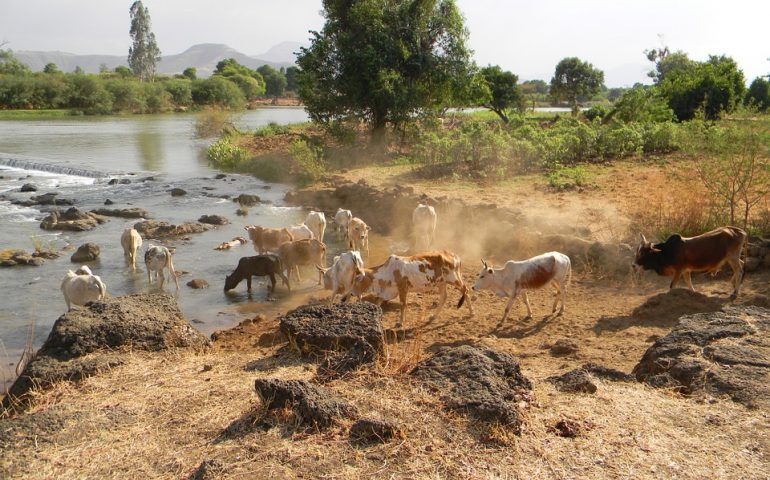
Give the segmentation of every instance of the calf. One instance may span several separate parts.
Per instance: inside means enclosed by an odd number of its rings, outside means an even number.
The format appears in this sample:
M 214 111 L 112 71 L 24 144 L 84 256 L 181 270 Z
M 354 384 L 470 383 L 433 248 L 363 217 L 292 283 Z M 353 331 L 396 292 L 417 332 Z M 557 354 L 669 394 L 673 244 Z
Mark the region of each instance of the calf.
M 412 219 L 414 240 L 415 250 L 420 250 L 430 248 L 434 240 L 435 231 L 437 222 L 437 216 L 434 207 L 428 205 L 420 204 L 413 210 Z
M 248 242 L 245 238 L 241 237 L 234 237 L 231 241 L 227 242 L 223 242 L 213 249 L 216 250 L 227 250 L 232 248 L 236 246 L 244 245 Z
M 258 226 L 247 226 L 244 227 L 253 243 L 254 248 L 257 253 L 262 254 L 272 251 L 275 252 L 283 244 L 294 240 L 293 235 L 285 228 L 269 228 Z
M 101 280 L 99 276 L 93 275 L 87 266 L 81 266 L 76 272 L 68 271 L 60 286 L 60 290 L 62 291 L 68 311 L 72 310 L 73 305 L 83 306 L 89 302 L 105 299 L 106 294 L 106 286 Z
M 165 280 L 164 269 L 168 269 L 169 275 L 175 282 L 177 291 L 179 290 L 179 285 L 177 276 L 173 265 L 172 256 L 168 248 L 164 246 L 156 246 L 150 245 L 145 253 L 144 259 L 148 275 L 148 283 L 152 285 L 154 276 L 159 277 L 159 286 L 162 290 Z
M 326 245 L 316 239 L 306 239 L 287 243 L 280 246 L 278 254 L 290 280 L 292 271 L 296 269 L 297 278 L 300 282 L 299 265 L 318 265 L 325 266 Z M 319 272 L 318 284 L 321 284 L 322 273 Z
M 275 274 L 279 275 L 284 283 L 290 291 L 289 281 L 284 274 L 281 259 L 277 256 L 272 254 L 244 257 L 239 260 L 238 265 L 232 274 L 228 275 L 225 280 L 224 291 L 233 290 L 245 278 L 247 282 L 247 290 L 251 292 L 252 280 L 252 276 L 269 276 L 271 281 L 270 292 L 274 292 L 276 283 Z
M 563 314 L 565 292 L 571 278 L 571 263 L 569 257 L 559 252 L 550 252 L 522 261 L 508 261 L 501 269 L 495 269 L 482 260 L 483 266 L 473 290 L 489 289 L 500 297 L 510 297 L 501 322 L 506 320 L 512 306 L 519 293 L 523 290 L 528 319 L 532 316 L 527 290 L 539 289 L 549 284 L 553 285 L 556 290 L 556 295 L 552 309 L 552 314 L 556 312 L 557 305 L 561 300 L 561 307 L 557 315 Z
M 365 247 L 367 259 L 369 256 L 368 234 L 371 229 L 364 221 L 357 217 L 353 217 L 348 224 L 348 231 L 349 249 L 360 251 Z
M 326 221 L 324 213 L 316 211 L 310 211 L 304 223 L 308 226 L 313 233 L 315 237 L 318 241 L 323 242 L 326 225 Z
M 335 257 L 331 267 L 325 269 L 319 266 L 316 267 L 323 273 L 323 283 L 324 289 L 331 290 L 332 294 L 329 299 L 329 304 L 333 304 L 336 294 L 344 294 L 352 289 L 354 280 L 357 275 L 363 271 L 364 267 L 363 261 L 358 251 L 349 251 Z
M 379 304 L 398 297 L 401 304 L 401 322 L 404 323 L 407 303 L 407 295 L 409 291 L 424 292 L 438 288 L 440 295 L 439 304 L 434 314 L 434 318 L 438 317 L 446 301 L 446 285 L 451 284 L 458 288 L 462 295 L 457 307 L 458 309 L 467 300 L 471 316 L 473 312 L 473 308 L 460 272 L 460 258 L 456 255 L 447 251 L 424 253 L 407 257 L 392 255 L 381 265 L 369 269 L 365 269 L 355 279 L 353 287 L 344 297 L 343 301 L 350 295 L 362 296 L 368 294 L 375 296 L 375 303 Z
M 316 238 L 313 232 L 307 225 L 303 223 L 303 224 L 287 227 L 287 230 L 292 234 L 293 240 L 297 240 L 308 239 Z
M 142 239 L 138 231 L 133 228 L 128 228 L 123 231 L 120 239 L 126 260 L 132 271 L 136 271 L 136 252 L 142 245 Z
M 348 223 L 352 220 L 353 216 L 351 211 L 340 208 L 339 207 L 334 217 L 335 229 L 339 240 L 347 239 L 348 231 Z
M 698 236 L 686 238 L 678 234 L 671 235 L 664 243 L 651 244 L 641 233 L 641 243 L 636 252 L 634 267 L 646 270 L 654 270 L 660 275 L 673 277 L 669 288 L 674 288 L 682 275 L 687 287 L 694 291 L 691 279 L 691 272 L 717 272 L 727 262 L 733 271 L 732 283 L 734 288 L 731 299 L 737 298 L 743 279 L 743 263 L 741 256 L 747 244 L 747 233 L 740 228 L 728 226 L 716 229 Z

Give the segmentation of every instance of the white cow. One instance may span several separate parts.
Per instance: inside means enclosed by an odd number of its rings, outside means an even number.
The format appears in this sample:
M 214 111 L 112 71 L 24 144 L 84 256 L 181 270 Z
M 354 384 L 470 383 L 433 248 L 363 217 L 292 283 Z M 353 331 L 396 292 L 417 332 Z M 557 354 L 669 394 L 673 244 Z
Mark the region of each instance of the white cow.
M 308 226 L 313 233 L 316 239 L 323 243 L 324 240 L 324 235 L 326 227 L 326 221 L 324 213 L 316 211 L 310 211 L 304 223 Z
M 331 290 L 332 294 L 329 299 L 329 304 L 333 304 L 336 294 L 345 294 L 352 289 L 354 280 L 358 274 L 363 272 L 364 266 L 360 253 L 357 251 L 349 251 L 334 257 L 332 266 L 328 268 L 323 268 L 317 265 L 316 267 L 324 274 L 323 279 L 324 289 Z
M 84 306 L 86 303 L 104 299 L 106 295 L 106 286 L 101 280 L 99 276 L 93 275 L 90 269 L 86 266 L 82 266 L 74 272 L 69 270 L 61 284 L 60 288 L 64 296 L 68 311 L 72 310 L 72 305 Z
M 132 271 L 136 271 L 136 254 L 138 250 L 142 245 L 142 239 L 138 231 L 133 228 L 126 228 L 121 235 L 121 245 L 124 251 L 124 256 Z
M 287 229 L 292 235 L 294 240 L 311 239 L 315 238 L 314 232 L 304 223 L 298 225 L 287 227 Z
M 338 239 L 347 239 L 348 229 L 348 223 L 352 220 L 353 216 L 351 211 L 340 208 L 339 207 L 334 217 L 335 229 L 337 233 Z
M 148 275 L 148 282 L 151 286 L 153 282 L 153 276 L 159 277 L 159 286 L 162 290 L 165 280 L 164 269 L 168 269 L 170 278 L 174 280 L 178 292 L 179 288 L 179 282 L 173 265 L 172 256 L 168 248 L 164 246 L 157 246 L 149 245 L 144 257 Z
M 348 224 L 348 234 L 349 248 L 353 250 L 362 251 L 365 249 L 367 258 L 369 257 L 369 253 L 368 234 L 371 229 L 364 221 L 357 217 L 353 217 Z
M 522 261 L 508 261 L 501 269 L 495 269 L 482 260 L 483 266 L 473 290 L 489 289 L 500 297 L 510 297 L 501 322 L 505 321 L 513 304 L 519 293 L 523 291 L 527 312 L 527 319 L 532 316 L 527 290 L 539 289 L 551 283 L 556 290 L 556 295 L 552 309 L 552 314 L 556 312 L 557 305 L 561 300 L 561 307 L 557 315 L 563 314 L 566 290 L 571 278 L 571 263 L 569 257 L 559 252 L 550 252 Z
M 413 231 L 415 250 L 418 251 L 429 249 L 433 242 L 434 238 L 437 221 L 437 215 L 435 209 L 429 205 L 419 204 L 413 212 L 412 217 Z

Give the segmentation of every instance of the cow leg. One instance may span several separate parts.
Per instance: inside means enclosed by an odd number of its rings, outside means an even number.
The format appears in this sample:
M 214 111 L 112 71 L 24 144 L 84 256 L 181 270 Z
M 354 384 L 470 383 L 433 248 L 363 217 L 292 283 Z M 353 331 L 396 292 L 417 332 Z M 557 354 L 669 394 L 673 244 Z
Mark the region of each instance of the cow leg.
M 165 276 L 164 271 L 162 268 L 157 274 L 159 278 L 159 287 L 162 291 L 165 281 Z
M 742 285 L 744 274 L 743 267 L 739 258 L 729 258 L 728 262 L 733 272 L 732 282 L 734 287 L 734 291 L 730 298 L 733 299 L 737 298 L 739 292 Z
M 247 275 L 246 279 L 247 283 L 247 291 L 249 291 L 250 292 L 252 288 L 252 275 Z
M 405 319 L 407 303 L 408 286 L 404 284 L 398 285 L 399 293 L 399 298 L 401 305 L 401 324 L 404 325 L 405 323 Z
M 445 304 L 447 296 L 447 292 L 446 283 L 441 283 L 439 287 L 440 298 L 438 306 L 433 316 L 434 319 L 437 319 Z
M 673 278 L 670 284 L 670 289 L 673 289 L 678 282 L 680 278 L 681 274 L 681 271 L 678 270 L 674 273 Z
M 510 297 L 510 299 L 505 309 L 503 317 L 500 323 L 504 323 L 508 316 L 512 306 L 517 297 L 519 290 L 515 288 Z
M 527 310 L 527 317 L 524 318 L 532 318 L 532 314 L 529 300 L 527 291 L 525 290 L 524 289 L 523 296 L 524 294 L 524 299 Z
M 559 282 L 555 281 L 551 283 L 557 290 L 552 310 L 552 314 L 556 312 L 556 307 L 560 300 L 561 306 L 557 314 L 557 316 L 563 315 L 564 307 L 565 289 Z
M 289 280 L 283 272 L 279 272 L 279 274 L 284 284 L 287 288 L 290 293 L 291 291 L 291 289 Z
M 691 276 L 691 272 L 687 271 L 683 273 L 684 281 L 687 286 L 691 291 L 695 291 L 692 283 Z

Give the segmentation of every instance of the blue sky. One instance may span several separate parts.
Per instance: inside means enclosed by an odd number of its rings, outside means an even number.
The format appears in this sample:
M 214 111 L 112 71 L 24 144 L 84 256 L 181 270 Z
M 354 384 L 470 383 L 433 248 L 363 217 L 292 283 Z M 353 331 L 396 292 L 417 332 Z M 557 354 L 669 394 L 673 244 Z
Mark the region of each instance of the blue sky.
M 549 80 L 557 61 L 568 56 L 579 56 L 605 71 L 608 86 L 622 86 L 645 80 L 644 72 L 649 66 L 643 55 L 643 50 L 665 43 L 673 50 L 685 50 L 693 59 L 702 60 L 709 54 L 727 54 L 736 59 L 750 82 L 756 76 L 770 74 L 770 29 L 766 26 L 770 15 L 770 1 L 618 0 L 542 0 L 538 1 L 456 0 L 465 15 L 476 60 L 481 65 L 498 64 L 525 79 L 538 78 Z M 283 41 L 307 42 L 308 30 L 322 27 L 321 0 L 145 0 L 161 50 L 167 54 L 179 53 L 196 43 L 223 43 L 249 55 L 258 54 Z M 79 53 L 127 55 L 130 0 L 0 0 L 0 40 L 13 50 L 56 50 Z

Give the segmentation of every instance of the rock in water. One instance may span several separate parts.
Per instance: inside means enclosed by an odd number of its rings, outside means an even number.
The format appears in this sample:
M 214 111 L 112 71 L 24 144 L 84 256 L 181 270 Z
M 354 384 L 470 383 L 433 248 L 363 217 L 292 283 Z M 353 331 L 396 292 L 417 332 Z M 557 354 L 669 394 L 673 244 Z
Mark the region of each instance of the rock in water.
M 125 218 L 151 218 L 149 213 L 145 210 L 141 208 L 134 207 L 132 208 L 116 209 L 100 208 L 91 210 L 91 212 L 100 215 L 107 216 L 111 216 Z
M 80 263 L 93 261 L 97 259 L 100 254 L 100 250 L 99 246 L 93 243 L 89 242 L 84 244 L 80 246 L 77 250 L 71 257 L 71 262 L 76 263 Z
M 181 188 L 173 188 L 170 192 L 172 197 L 174 197 L 183 196 L 187 194 L 187 193 L 188 192 Z
M 225 225 L 229 223 L 229 221 L 226 217 L 219 215 L 202 215 L 198 220 L 198 222 L 206 224 L 219 225 Z
M 728 395 L 735 401 L 753 407 L 770 405 L 770 310 L 761 307 L 741 306 L 737 307 L 725 307 L 722 311 L 682 316 L 669 333 L 655 342 L 645 353 L 632 372 L 639 381 L 643 381 L 654 387 L 673 388 L 687 394 L 702 392 L 714 395 Z
M 193 279 L 189 281 L 188 281 L 186 285 L 191 288 L 196 289 L 203 289 L 208 287 L 209 283 L 204 279 Z
M 26 184 L 23 184 L 20 190 L 20 192 L 33 192 L 37 191 L 37 187 L 33 184 L 29 183 L 24 183 Z
M 513 428 L 516 433 L 520 433 L 522 422 L 517 403 L 528 398 L 532 388 L 531 383 L 521 372 L 519 364 L 512 355 L 487 348 L 464 345 L 459 347 L 445 348 L 432 357 L 419 363 L 412 372 L 413 376 L 424 382 L 432 389 L 440 394 L 442 400 L 448 408 L 469 414 L 480 420 L 503 423 Z

